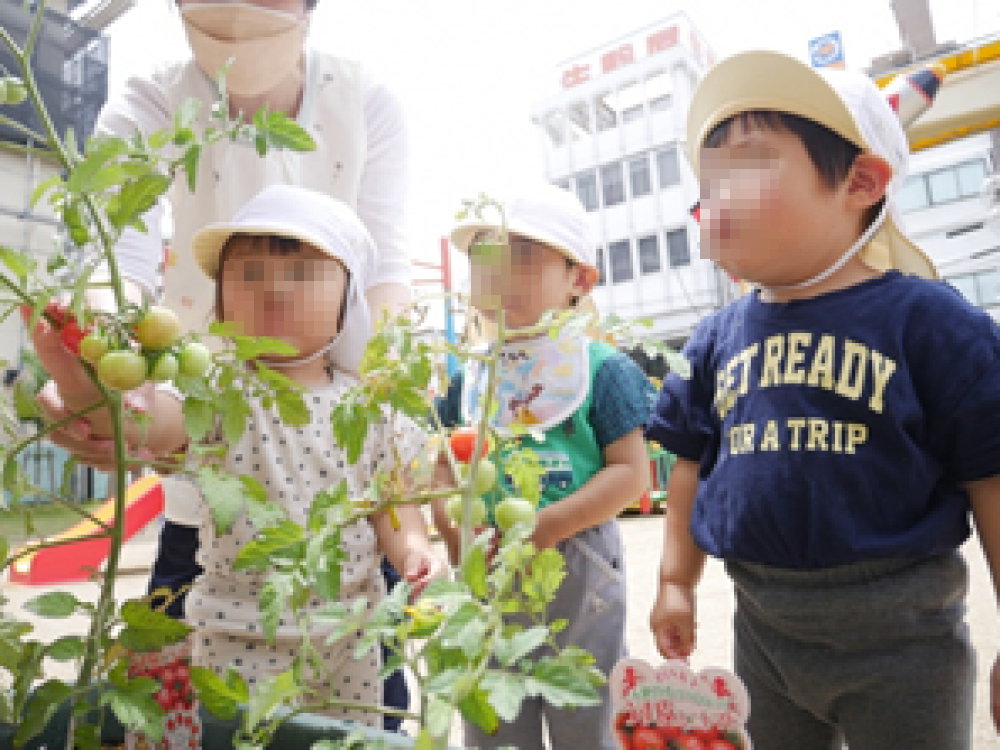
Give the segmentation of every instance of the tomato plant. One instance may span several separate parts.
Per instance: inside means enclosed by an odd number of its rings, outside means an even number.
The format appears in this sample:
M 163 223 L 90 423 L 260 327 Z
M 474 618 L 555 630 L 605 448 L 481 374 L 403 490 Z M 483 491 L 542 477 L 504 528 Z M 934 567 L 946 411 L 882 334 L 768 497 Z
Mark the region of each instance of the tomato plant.
M 486 522 L 487 511 L 486 502 L 480 497 L 474 497 L 471 501 L 471 522 L 474 527 L 482 526 Z M 446 506 L 446 511 L 451 521 L 457 525 L 461 525 L 462 521 L 462 495 L 454 495 L 448 499 Z
M 63 139 L 52 127 L 31 72 L 34 36 L 20 48 L 8 33 L 0 34 L 22 75 L 0 79 L 0 106 L 29 98 L 39 106 L 45 144 L 59 164 L 60 172 L 37 189 L 33 200 L 49 200 L 78 246 L 92 247 L 107 269 L 115 303 L 107 309 L 88 309 L 94 265 L 86 266 L 72 279 L 65 304 L 51 301 L 53 290 L 65 287 L 27 254 L 0 248 L 0 316 L 20 306 L 33 321 L 44 315 L 69 350 L 78 354 L 100 399 L 86 410 L 107 410 L 115 449 L 114 518 L 108 523 L 79 511 L 98 528 L 92 536 L 110 541 L 96 602 L 82 601 L 69 591 L 47 592 L 25 605 L 35 615 L 50 617 L 89 617 L 88 633 L 44 645 L 26 638 L 31 628 L 6 611 L 0 672 L 9 688 L 0 704 L 0 721 L 17 727 L 16 742 L 28 743 L 66 702 L 71 703 L 68 744 L 96 748 L 90 710 L 106 705 L 129 730 L 155 745 L 171 725 L 197 726 L 190 716 L 175 715 L 201 701 L 215 713 L 234 716 L 240 706 L 270 708 L 245 712 L 237 744 L 242 747 L 265 746 L 288 715 L 278 716 L 270 709 L 325 710 L 350 703 L 308 689 L 316 643 L 304 635 L 292 669 L 259 686 L 248 685 L 236 671 L 222 679 L 209 670 L 174 661 L 142 673 L 143 658 L 182 645 L 191 628 L 139 601 L 116 602 L 115 591 L 123 539 L 128 474 L 136 464 L 173 471 L 198 483 L 215 524 L 223 530 L 245 511 L 260 534 L 239 552 L 233 567 L 262 575 L 268 594 L 260 599 L 261 631 L 273 638 L 280 619 L 289 615 L 310 625 L 302 591 L 325 598 L 321 624 L 339 634 L 362 633 L 360 652 L 393 643 L 392 659 L 411 668 L 420 685 L 419 748 L 443 749 L 455 710 L 489 732 L 518 712 L 528 690 L 560 708 L 594 705 L 604 678 L 577 649 L 560 650 L 543 617 L 562 577 L 563 559 L 554 548 L 536 552 L 529 541 L 541 488 L 541 472 L 514 440 L 504 441 L 503 466 L 520 498 L 505 498 L 496 509 L 505 532 L 488 564 L 491 535 L 472 536 L 485 514 L 482 494 L 503 493 L 488 441 L 480 457 L 464 431 L 448 443 L 454 457 L 470 464 L 459 490 L 471 513 L 457 513 L 462 527 L 462 562 L 453 579 L 431 582 L 417 603 L 405 581 L 380 601 L 346 603 L 337 599 L 342 531 L 375 511 L 428 503 L 453 494 L 413 480 L 412 471 L 391 451 L 362 499 L 353 498 L 345 481 L 318 489 L 304 524 L 296 523 L 250 476 L 234 476 L 219 467 L 219 453 L 200 443 L 213 428 L 222 431 L 222 450 L 241 439 L 250 411 L 247 398 L 260 398 L 291 428 L 309 418 L 301 387 L 263 363 L 262 356 L 291 354 L 283 341 L 242 336 L 232 324 L 216 323 L 208 331 L 220 341 L 212 351 L 194 334 L 181 335 L 176 314 L 162 307 L 133 304 L 127 300 L 113 247 L 127 227 L 145 231 L 142 216 L 180 178 L 193 190 L 201 153 L 220 142 L 250 142 L 263 152 L 275 147 L 309 150 L 311 137 L 283 113 L 261 110 L 249 120 L 230 118 L 223 75 L 204 131 L 198 131 L 200 101 L 181 102 L 168 129 L 124 138 L 101 134 L 80 145 Z M 379 328 L 364 353 L 359 384 L 329 415 L 334 439 L 355 464 L 374 421 L 394 409 L 422 422 L 431 409 L 430 382 L 434 358 L 450 353 L 470 358 L 483 356 L 469 349 L 424 341 L 420 333 L 424 314 L 417 302 Z M 183 456 L 140 461 L 126 451 L 124 393 L 148 380 L 171 381 L 183 397 L 188 446 Z M 23 473 L 17 457 L 60 425 L 42 424 L 36 433 L 22 440 L 6 403 L 0 403 L 2 484 L 13 500 L 46 493 Z M 542 657 L 523 654 L 524 626 L 504 621 L 504 613 L 529 613 L 534 637 L 547 647 Z M 44 678 L 47 657 L 77 660 L 79 672 L 72 682 Z M 43 541 L 14 555 L 0 538 L 0 557 L 8 568 L 31 550 L 81 541 L 70 537 Z M 555 333 L 572 318 L 539 322 L 537 334 Z M 43 0 L 34 5 L 36 28 L 46 8 Z M 496 373 L 500 347 L 491 356 L 490 369 Z M 498 317 L 499 341 L 505 341 L 502 312 Z M 487 434 L 484 421 L 474 434 Z

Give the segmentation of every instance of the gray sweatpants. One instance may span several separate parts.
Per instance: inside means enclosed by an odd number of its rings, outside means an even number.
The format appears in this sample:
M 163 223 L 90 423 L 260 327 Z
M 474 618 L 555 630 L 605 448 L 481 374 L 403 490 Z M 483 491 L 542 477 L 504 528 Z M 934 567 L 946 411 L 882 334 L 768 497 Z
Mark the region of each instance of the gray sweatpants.
M 624 560 L 620 531 L 616 520 L 612 519 L 604 524 L 584 531 L 557 546 L 565 559 L 567 575 L 548 610 L 548 621 L 565 618 L 570 625 L 555 638 L 559 646 L 575 645 L 593 654 L 598 668 L 607 677 L 616 662 L 625 656 L 625 608 L 626 602 Z M 619 750 L 612 729 L 612 710 L 607 686 L 600 690 L 601 704 L 590 708 L 566 709 L 556 708 L 539 698 L 526 699 L 517 718 L 511 723 L 502 723 L 497 733 L 490 736 L 471 723 L 465 722 L 465 745 L 471 748 L 494 748 L 513 747 L 519 750 L 542 750 L 546 723 L 551 750 Z M 541 649 L 532 656 L 544 655 L 546 649 Z
M 845 741 L 850 750 L 881 750 L 897 747 L 913 750 L 970 750 L 975 664 L 963 613 L 968 581 L 966 565 L 957 552 L 920 560 L 879 560 L 814 571 L 792 571 L 730 561 L 726 567 L 736 586 L 735 667 L 750 693 L 749 733 L 756 750 L 831 750 Z

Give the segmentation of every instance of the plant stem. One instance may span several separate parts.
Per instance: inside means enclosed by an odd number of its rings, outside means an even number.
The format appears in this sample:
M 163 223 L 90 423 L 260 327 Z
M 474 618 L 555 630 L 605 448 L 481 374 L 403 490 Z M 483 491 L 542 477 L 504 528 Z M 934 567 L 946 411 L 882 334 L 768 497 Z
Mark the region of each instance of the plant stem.
M 0 115 L 0 124 L 1 124 L 19 131 L 30 139 L 37 142 L 43 142 L 45 141 L 44 137 L 21 123 L 13 119 L 3 115 Z
M 33 443 L 37 442 L 53 432 L 82 417 L 89 413 L 107 405 L 107 399 L 105 398 L 79 411 L 74 413 L 60 421 L 47 425 L 41 430 L 34 435 L 17 444 L 13 449 L 6 452 L 6 456 L 11 457 L 16 456 Z
M 77 688 L 89 687 L 97 661 L 101 635 L 113 609 L 114 586 L 117 575 L 122 542 L 127 480 L 121 399 L 116 395 L 112 400 L 111 412 L 115 445 L 116 465 L 115 521 L 110 533 L 111 543 L 105 569 L 100 595 L 88 635 L 83 663 L 78 677 Z M 72 721 L 67 744 L 72 745 Z
M 473 544 L 472 507 L 474 488 L 474 478 L 478 465 L 492 406 L 492 401 L 496 384 L 499 356 L 504 341 L 505 331 L 504 311 L 499 309 L 497 317 L 497 338 L 490 362 L 486 390 L 487 401 L 480 406 L 482 410 L 469 470 L 469 480 L 462 497 L 462 516 L 460 544 L 461 560 L 463 566 Z M 502 477 L 498 476 L 497 482 L 502 484 Z

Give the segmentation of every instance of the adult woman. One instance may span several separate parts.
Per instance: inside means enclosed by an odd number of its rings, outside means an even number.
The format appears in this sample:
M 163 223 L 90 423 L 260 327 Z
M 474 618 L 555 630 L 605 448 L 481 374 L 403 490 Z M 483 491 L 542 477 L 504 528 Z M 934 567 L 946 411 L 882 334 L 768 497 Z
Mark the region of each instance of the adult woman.
M 403 229 L 409 153 L 401 108 L 396 98 L 356 63 L 306 48 L 305 39 L 316 0 L 249 0 L 245 2 L 206 2 L 202 0 L 177 0 L 193 58 L 159 67 L 151 76 L 128 80 L 123 95 L 105 105 L 96 130 L 125 137 L 139 130 L 146 134 L 169 127 L 175 110 L 189 97 L 202 101 L 199 125 L 204 126 L 217 92 L 214 78 L 228 60 L 232 61 L 226 77 L 229 114 L 249 118 L 263 107 L 288 114 L 310 133 L 317 145 L 313 152 L 272 151 L 261 159 L 251 144 L 223 142 L 203 153 L 198 169 L 196 193 L 191 194 L 181 178 L 168 194 L 174 216 L 173 251 L 163 264 L 163 243 L 158 231 L 165 206 L 159 203 L 145 218 L 148 234 L 127 230 L 114 249 L 129 298 L 160 298 L 178 313 L 186 330 L 203 330 L 212 313 L 213 288 L 196 269 L 189 242 L 197 228 L 227 218 L 268 184 L 292 184 L 326 193 L 354 208 L 375 240 L 379 258 L 366 292 L 373 320 L 386 308 L 396 311 L 409 300 L 410 262 Z M 190 484 L 164 479 L 167 497 L 166 520 L 151 585 L 179 586 L 196 576 L 194 522 L 199 496 Z M 66 351 L 44 323 L 33 332 L 35 348 L 52 378 L 38 397 L 47 417 L 56 422 L 97 400 L 97 395 L 77 360 Z M 52 440 L 96 468 L 110 469 L 114 459 L 107 416 L 97 412 L 52 434 Z M 174 440 L 184 432 L 180 399 L 168 389 L 145 388 L 128 395 L 126 402 L 141 410 L 162 399 L 173 408 L 164 440 Z M 106 309 L 114 303 L 108 291 L 92 293 L 89 304 Z M 132 451 L 142 451 L 141 431 L 129 430 Z M 157 273 L 164 264 L 162 290 Z

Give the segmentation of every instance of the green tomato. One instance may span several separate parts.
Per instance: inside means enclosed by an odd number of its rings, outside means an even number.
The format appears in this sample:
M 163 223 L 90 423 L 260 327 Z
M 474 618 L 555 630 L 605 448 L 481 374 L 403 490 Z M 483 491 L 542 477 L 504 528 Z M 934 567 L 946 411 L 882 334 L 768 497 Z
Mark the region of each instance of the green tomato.
M 481 496 L 487 493 L 495 487 L 497 482 L 497 470 L 493 462 L 485 458 L 478 463 L 474 480 L 474 495 Z
M 137 340 L 146 349 L 162 349 L 171 345 L 179 337 L 181 330 L 181 324 L 176 314 L 168 308 L 154 305 L 149 308 L 137 325 L 135 331 Z
M 211 364 L 211 354 L 206 346 L 198 342 L 190 342 L 183 347 L 180 353 L 179 366 L 181 374 L 193 377 L 200 377 L 205 375 L 208 371 Z
M 150 374 L 149 379 L 157 382 L 162 382 L 171 380 L 178 374 L 179 368 L 179 364 L 177 358 L 169 352 L 164 352 L 156 361 Z
M 98 331 L 94 331 L 83 338 L 80 344 L 80 355 L 86 362 L 96 366 L 101 359 L 108 351 L 110 347 L 109 341 L 103 334 Z
M 485 502 L 481 497 L 475 497 L 472 499 L 471 512 L 471 521 L 473 527 L 482 526 L 486 520 L 487 510 Z M 448 499 L 446 506 L 446 512 L 449 518 L 456 526 L 461 525 L 462 519 L 462 495 L 454 495 Z
M 147 373 L 147 367 L 145 359 L 137 353 L 129 350 L 107 352 L 98 362 L 97 369 L 98 376 L 102 384 L 107 388 L 118 391 L 127 391 L 135 389 L 145 381 Z
M 523 525 L 533 529 L 536 521 L 536 510 L 528 500 L 516 497 L 508 497 L 499 503 L 494 511 L 494 516 L 497 526 L 502 532 L 506 532 L 516 525 Z
M 5 91 L 4 100 L 6 104 L 13 106 L 19 105 L 25 101 L 28 94 L 27 89 L 23 82 L 19 79 L 10 77 L 5 80 Z

